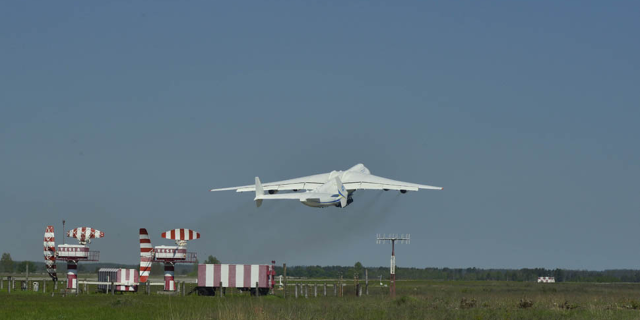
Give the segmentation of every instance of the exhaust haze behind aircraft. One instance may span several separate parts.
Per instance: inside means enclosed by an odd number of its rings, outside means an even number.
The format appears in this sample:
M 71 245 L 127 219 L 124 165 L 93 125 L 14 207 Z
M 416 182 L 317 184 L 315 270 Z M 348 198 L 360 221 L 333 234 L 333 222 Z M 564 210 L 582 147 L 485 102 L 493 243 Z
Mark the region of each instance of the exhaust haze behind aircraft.
M 327 173 L 262 184 L 259 178 L 255 177 L 255 185 L 251 185 L 227 188 L 213 189 L 209 191 L 223 191 L 234 190 L 238 192 L 255 192 L 256 206 L 260 206 L 263 200 L 280 199 L 297 200 L 308 206 L 315 207 L 327 207 L 332 206 L 344 208 L 353 202 L 353 194 L 358 190 L 397 190 L 404 194 L 408 191 L 417 191 L 421 189 L 442 190 L 442 187 L 431 186 L 393 180 L 373 175 L 363 164 L 358 164 L 345 171 L 334 171 Z M 294 191 L 279 194 L 278 191 Z M 305 190 L 302 192 L 296 191 Z

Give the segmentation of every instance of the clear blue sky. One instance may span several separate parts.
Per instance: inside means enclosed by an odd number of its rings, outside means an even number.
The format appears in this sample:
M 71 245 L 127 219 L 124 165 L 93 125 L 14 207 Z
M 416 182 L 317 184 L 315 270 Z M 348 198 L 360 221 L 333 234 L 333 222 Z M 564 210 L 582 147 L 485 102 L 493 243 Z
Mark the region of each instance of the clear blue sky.
M 226 262 L 255 263 L 274 260 L 291 264 L 388 265 L 390 247 L 375 245 L 375 233 L 412 233 L 412 244 L 398 248 L 398 265 L 420 267 L 577 268 L 581 269 L 640 268 L 640 202 L 640 59 L 640 3 L 633 1 L 440 1 L 272 1 L 268 2 L 172 1 L 13 1 L 0 4 L 0 252 L 10 252 L 14 259 L 42 260 L 42 237 L 46 225 L 90 226 L 105 231 L 106 238 L 94 241 L 91 248 L 102 251 L 102 261 L 134 263 L 138 260 L 137 228 L 148 227 L 154 244 L 172 244 L 158 235 L 177 226 L 199 230 L 203 236 L 188 245 L 201 256 L 212 254 Z M 210 193 L 209 188 L 251 184 L 257 175 L 265 182 L 347 168 L 362 161 L 375 174 L 400 180 L 443 186 L 446 190 L 409 193 L 358 192 L 354 204 L 345 209 L 314 209 L 290 202 L 268 202 L 256 210 L 250 194 Z

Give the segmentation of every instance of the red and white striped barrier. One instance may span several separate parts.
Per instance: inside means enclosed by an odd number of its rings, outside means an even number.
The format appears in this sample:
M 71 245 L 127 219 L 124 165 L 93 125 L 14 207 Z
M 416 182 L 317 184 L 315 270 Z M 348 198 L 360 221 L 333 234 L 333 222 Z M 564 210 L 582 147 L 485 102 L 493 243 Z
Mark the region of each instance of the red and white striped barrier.
M 101 268 L 98 272 L 98 282 L 112 282 L 120 284 L 115 286 L 115 291 L 130 292 L 137 292 L 137 284 L 139 279 L 137 269 L 111 268 Z M 108 285 L 98 285 L 98 289 L 104 291 L 108 290 Z
M 220 282 L 222 282 L 222 287 L 239 288 L 255 288 L 257 282 L 259 288 L 270 288 L 269 277 L 271 273 L 271 265 L 255 265 L 233 264 L 198 264 L 198 287 L 220 287 Z

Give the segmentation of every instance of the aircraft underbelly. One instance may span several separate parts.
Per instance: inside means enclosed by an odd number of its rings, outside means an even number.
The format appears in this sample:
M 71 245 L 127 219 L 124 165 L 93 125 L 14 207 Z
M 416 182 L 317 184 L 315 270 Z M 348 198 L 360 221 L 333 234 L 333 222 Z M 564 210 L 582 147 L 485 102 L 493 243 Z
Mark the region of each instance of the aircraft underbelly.
M 301 200 L 302 203 L 310 207 L 326 207 L 335 206 L 337 202 L 339 205 L 339 200 L 336 202 L 322 202 L 314 200 Z

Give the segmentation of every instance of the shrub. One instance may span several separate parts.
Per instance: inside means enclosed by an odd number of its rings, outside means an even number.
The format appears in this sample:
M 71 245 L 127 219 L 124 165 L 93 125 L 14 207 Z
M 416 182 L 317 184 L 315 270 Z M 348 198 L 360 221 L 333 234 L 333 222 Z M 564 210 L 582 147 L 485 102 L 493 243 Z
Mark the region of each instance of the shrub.
M 533 301 L 532 301 L 528 299 L 523 299 L 525 298 L 521 299 L 518 306 L 520 307 L 518 308 L 529 308 L 533 306 Z
M 468 300 L 464 297 L 463 297 L 460 302 L 460 308 L 463 309 L 469 309 L 475 307 L 477 302 L 475 299 Z

